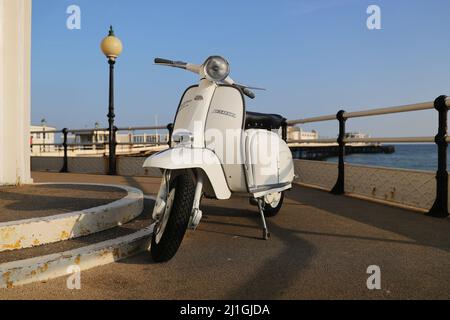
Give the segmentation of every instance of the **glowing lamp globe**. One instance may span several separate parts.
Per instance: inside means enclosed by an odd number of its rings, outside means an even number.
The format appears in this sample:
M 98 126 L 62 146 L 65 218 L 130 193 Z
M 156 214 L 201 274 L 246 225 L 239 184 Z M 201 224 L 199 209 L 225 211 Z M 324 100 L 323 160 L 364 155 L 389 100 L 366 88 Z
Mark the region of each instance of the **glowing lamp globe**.
M 101 49 L 102 51 L 108 59 L 114 60 L 119 57 L 123 50 L 123 46 L 121 40 L 115 36 L 112 26 L 110 28 L 109 35 L 102 40 L 101 45 Z

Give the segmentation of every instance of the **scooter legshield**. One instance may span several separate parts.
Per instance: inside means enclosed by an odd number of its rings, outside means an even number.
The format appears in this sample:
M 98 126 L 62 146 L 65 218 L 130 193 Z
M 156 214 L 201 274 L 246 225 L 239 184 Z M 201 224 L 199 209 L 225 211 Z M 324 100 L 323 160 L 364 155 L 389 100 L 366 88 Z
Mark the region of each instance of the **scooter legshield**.
M 222 166 L 218 158 L 211 150 L 199 148 L 188 148 L 180 147 L 163 151 L 148 158 L 143 165 L 144 168 L 157 168 L 165 170 L 199 169 L 204 172 L 210 183 L 217 199 L 224 200 L 231 198 L 231 192 L 226 181 L 226 180 Z

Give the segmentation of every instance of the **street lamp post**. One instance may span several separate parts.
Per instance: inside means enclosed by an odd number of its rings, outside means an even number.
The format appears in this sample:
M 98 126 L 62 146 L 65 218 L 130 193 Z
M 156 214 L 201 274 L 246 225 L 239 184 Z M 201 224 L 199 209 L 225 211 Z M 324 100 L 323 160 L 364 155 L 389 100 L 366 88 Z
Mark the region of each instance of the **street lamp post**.
M 119 38 L 115 36 L 112 26 L 111 25 L 108 36 L 102 40 L 101 47 L 102 52 L 104 53 L 108 60 L 109 68 L 110 72 L 109 85 L 109 106 L 108 110 L 109 136 L 109 175 L 116 175 L 117 171 L 116 166 L 116 131 L 114 125 L 115 116 L 114 109 L 114 67 L 117 59 L 122 52 L 123 48 L 122 44 Z

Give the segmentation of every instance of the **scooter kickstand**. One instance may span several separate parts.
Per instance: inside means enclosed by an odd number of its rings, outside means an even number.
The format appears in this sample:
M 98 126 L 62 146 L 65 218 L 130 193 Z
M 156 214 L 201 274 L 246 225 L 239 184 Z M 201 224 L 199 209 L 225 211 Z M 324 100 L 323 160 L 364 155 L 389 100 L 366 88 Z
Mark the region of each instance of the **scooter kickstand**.
M 258 206 L 263 225 L 263 239 L 265 240 L 269 240 L 270 238 L 270 233 L 268 230 L 265 217 L 263 208 L 263 204 L 262 199 L 258 199 L 257 202 L 258 202 Z

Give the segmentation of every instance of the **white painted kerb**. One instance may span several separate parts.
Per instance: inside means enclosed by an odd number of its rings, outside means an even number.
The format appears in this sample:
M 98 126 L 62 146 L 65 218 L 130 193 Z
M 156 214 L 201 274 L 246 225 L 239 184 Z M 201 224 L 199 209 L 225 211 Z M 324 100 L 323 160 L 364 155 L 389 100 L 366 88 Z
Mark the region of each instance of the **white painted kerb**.
M 150 245 L 150 241 L 154 226 L 149 227 L 129 235 L 73 250 L 65 252 L 18 261 L 0 264 L 0 288 L 10 288 L 35 282 L 40 282 L 64 276 L 70 276 L 67 272 L 68 267 L 75 265 L 79 266 L 81 271 L 108 264 L 125 258 L 149 249 Z
M 136 218 L 142 213 L 144 204 L 144 197 L 142 191 L 132 187 L 115 185 L 95 184 L 56 183 L 36 184 L 39 185 L 64 185 L 112 187 L 127 191 L 127 196 L 121 199 L 106 205 L 80 211 L 46 217 L 36 218 L 24 220 L 0 223 L 0 252 L 32 247 L 75 238 L 106 230 L 126 223 Z

